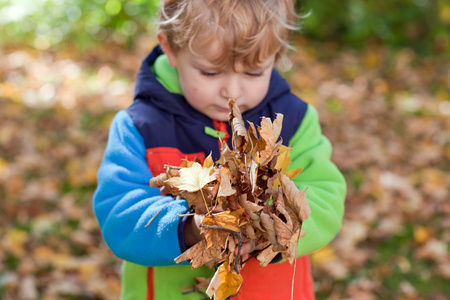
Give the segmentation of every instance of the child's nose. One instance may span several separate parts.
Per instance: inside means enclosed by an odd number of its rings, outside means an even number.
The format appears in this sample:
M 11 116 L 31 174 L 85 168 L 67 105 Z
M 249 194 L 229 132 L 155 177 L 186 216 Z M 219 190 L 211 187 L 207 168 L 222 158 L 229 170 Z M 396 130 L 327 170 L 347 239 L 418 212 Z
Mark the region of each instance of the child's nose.
M 241 82 L 238 76 L 229 76 L 223 83 L 223 85 L 221 89 L 221 96 L 227 99 L 231 98 L 236 99 L 237 99 L 241 96 L 242 88 Z

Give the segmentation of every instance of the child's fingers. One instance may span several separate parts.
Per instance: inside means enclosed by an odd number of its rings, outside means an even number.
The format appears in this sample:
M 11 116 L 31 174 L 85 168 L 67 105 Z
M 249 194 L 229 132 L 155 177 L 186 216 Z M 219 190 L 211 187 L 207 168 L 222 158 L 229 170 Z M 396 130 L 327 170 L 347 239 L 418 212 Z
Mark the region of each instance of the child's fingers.
M 200 230 L 200 226 L 202 223 L 202 221 L 205 216 L 206 215 L 202 215 L 196 214 L 194 216 L 194 222 L 196 227 Z
M 247 255 L 253 251 L 255 247 L 254 242 L 254 240 L 249 240 L 251 241 L 245 242 L 243 243 L 241 248 L 241 252 L 240 253 L 241 257 L 245 255 Z M 238 247 L 236 247 L 235 250 L 235 255 L 237 255 L 238 249 Z

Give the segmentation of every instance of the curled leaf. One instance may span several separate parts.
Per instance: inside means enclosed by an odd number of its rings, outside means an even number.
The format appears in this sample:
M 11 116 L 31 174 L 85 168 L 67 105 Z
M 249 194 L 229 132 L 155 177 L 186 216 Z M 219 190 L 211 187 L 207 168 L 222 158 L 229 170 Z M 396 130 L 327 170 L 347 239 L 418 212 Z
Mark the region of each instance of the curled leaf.
M 243 153 L 246 146 L 249 140 L 248 134 L 241 114 L 238 107 L 235 104 L 234 99 L 230 99 L 229 102 L 230 113 L 229 116 L 229 122 L 233 130 L 232 143 L 233 141 L 233 149 L 242 153 Z
M 280 182 L 283 187 L 283 189 L 285 196 L 285 203 L 287 207 L 291 208 L 298 217 L 300 223 L 306 220 L 310 216 L 311 212 L 309 205 L 306 198 L 306 190 L 300 192 L 293 182 L 285 174 L 279 173 Z

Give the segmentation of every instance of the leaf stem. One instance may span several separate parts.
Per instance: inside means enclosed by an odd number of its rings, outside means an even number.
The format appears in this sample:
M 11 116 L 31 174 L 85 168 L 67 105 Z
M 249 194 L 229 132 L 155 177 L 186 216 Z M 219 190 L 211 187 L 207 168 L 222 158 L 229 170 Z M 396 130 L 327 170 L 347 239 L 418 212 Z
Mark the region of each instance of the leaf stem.
M 208 205 L 207 205 L 205 197 L 203 193 L 203 189 L 200 189 L 200 192 L 202 196 L 202 198 L 204 202 L 206 209 L 208 213 L 208 215 L 211 214 L 210 210 L 208 209 Z
M 182 295 L 186 295 L 194 293 L 197 293 L 201 295 L 202 297 L 203 295 L 203 299 L 208 300 L 210 299 L 206 293 L 202 291 L 198 288 L 195 286 L 193 287 L 191 288 L 193 289 L 183 292 L 182 291 Z
M 299 239 L 297 241 L 295 249 L 295 254 L 296 256 L 294 262 L 294 268 L 292 277 L 291 290 L 291 300 L 293 300 L 294 296 L 294 289 L 295 275 L 297 263 L 298 247 L 299 240 L 300 239 L 300 235 L 299 235 Z

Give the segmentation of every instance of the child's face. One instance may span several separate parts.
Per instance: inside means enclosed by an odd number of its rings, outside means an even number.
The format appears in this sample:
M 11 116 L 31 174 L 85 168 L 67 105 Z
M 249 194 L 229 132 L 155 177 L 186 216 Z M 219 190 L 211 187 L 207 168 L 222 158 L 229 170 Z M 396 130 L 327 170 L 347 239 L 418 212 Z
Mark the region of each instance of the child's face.
M 235 99 L 236 103 L 239 107 L 242 113 L 251 109 L 258 105 L 263 99 L 268 91 L 271 74 L 275 59 L 275 54 L 264 59 L 263 62 L 254 69 L 245 69 L 241 64 L 237 64 L 234 69 L 231 67 L 224 69 L 218 68 L 207 59 L 208 55 L 201 57 L 195 55 L 188 50 L 180 50 L 176 54 L 168 55 L 170 64 L 178 69 L 180 84 L 187 102 L 196 109 L 212 119 L 220 121 L 228 121 L 229 110 L 228 105 L 229 98 Z M 212 46 L 210 51 L 215 50 Z

